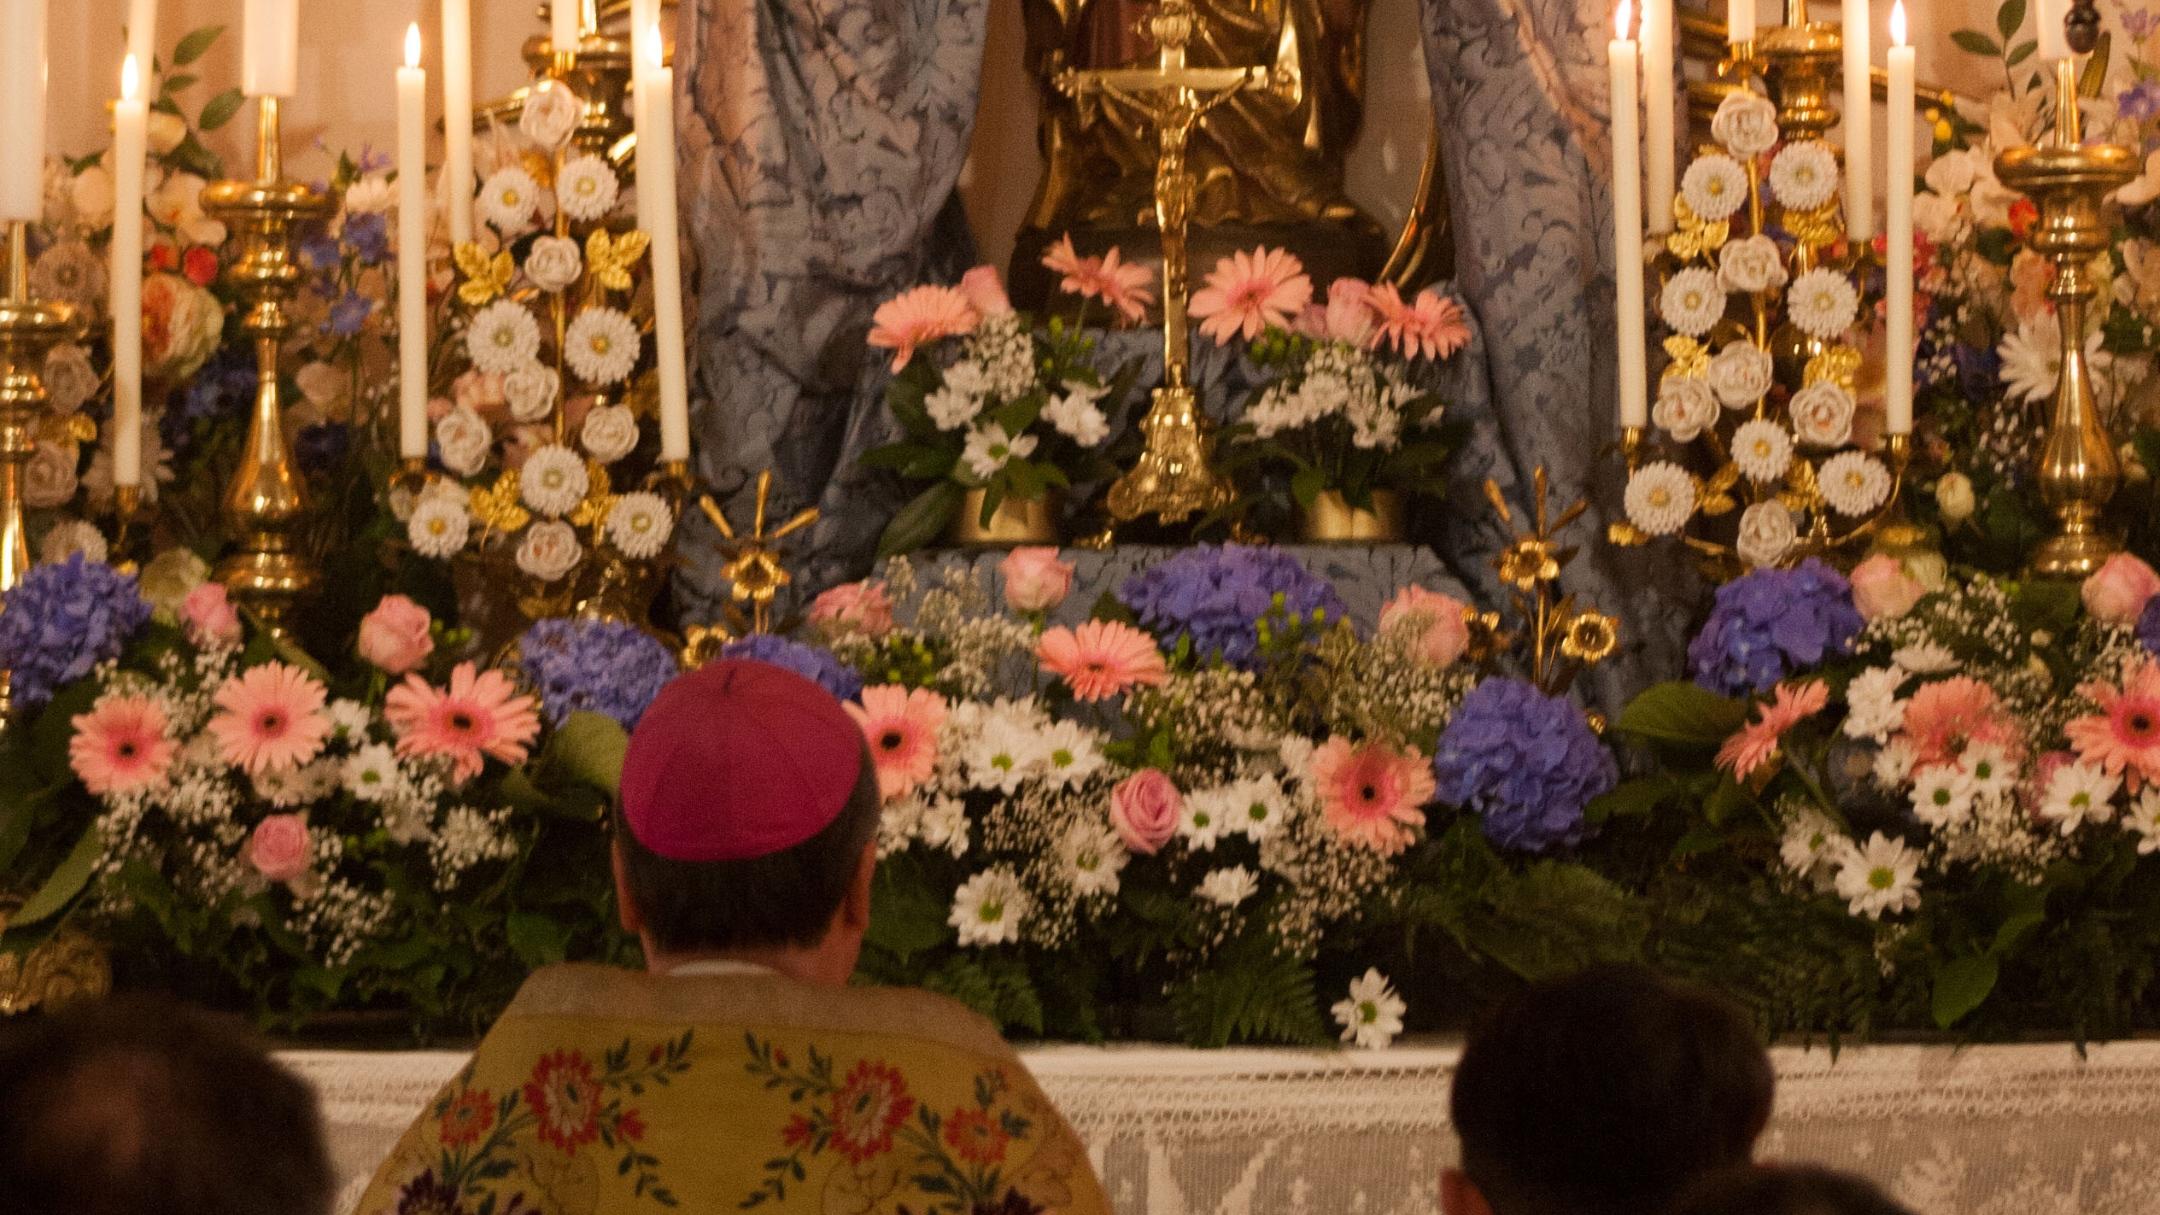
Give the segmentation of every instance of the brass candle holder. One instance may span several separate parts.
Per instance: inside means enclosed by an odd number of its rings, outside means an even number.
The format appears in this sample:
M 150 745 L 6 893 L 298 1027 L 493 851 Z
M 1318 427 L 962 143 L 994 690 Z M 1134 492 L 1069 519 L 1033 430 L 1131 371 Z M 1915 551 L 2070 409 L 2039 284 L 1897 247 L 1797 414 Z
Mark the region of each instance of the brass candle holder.
M 64 303 L 33 300 L 28 284 L 27 224 L 13 221 L 7 229 L 8 256 L 5 296 L 0 298 L 0 594 L 14 590 L 32 565 L 24 508 L 23 476 L 36 447 L 35 426 L 48 401 L 41 374 L 48 350 L 76 334 L 80 323 L 74 310 Z M 0 719 L 12 708 L 8 673 L 0 669 Z
M 2032 249 L 2055 262 L 2055 277 L 2049 293 L 2055 303 L 2061 338 L 2061 369 L 2048 432 L 2039 460 L 2038 477 L 2042 498 L 2059 518 L 2059 532 L 2041 545 L 2030 562 L 2031 572 L 2044 577 L 2083 578 L 2121 549 L 2121 539 L 2105 530 L 2100 517 L 2122 481 L 2119 460 L 2097 401 L 2083 344 L 2087 306 L 2097 290 L 2088 270 L 2092 260 L 2109 248 L 2110 231 L 2104 201 L 2140 173 L 2139 157 L 2129 148 L 2112 145 L 2083 146 L 2074 61 L 2066 59 L 2056 65 L 2057 120 L 2053 138 L 2040 146 L 2014 147 L 1997 156 L 1996 173 L 2005 185 L 2031 198 L 2040 212 L 2029 237 Z
M 219 565 L 217 575 L 241 604 L 255 613 L 275 635 L 286 635 L 291 606 L 315 587 L 319 577 L 313 561 L 295 547 L 297 528 L 307 508 L 307 495 L 286 441 L 279 381 L 280 346 L 293 324 L 288 308 L 304 277 L 292 254 L 294 225 L 330 215 L 332 199 L 283 175 L 278 98 L 258 97 L 257 172 L 254 181 L 225 180 L 204 189 L 203 208 L 237 234 L 241 254 L 227 267 L 227 279 L 247 304 L 239 330 L 254 342 L 259 379 L 242 456 L 227 489 L 222 506 L 235 548 Z

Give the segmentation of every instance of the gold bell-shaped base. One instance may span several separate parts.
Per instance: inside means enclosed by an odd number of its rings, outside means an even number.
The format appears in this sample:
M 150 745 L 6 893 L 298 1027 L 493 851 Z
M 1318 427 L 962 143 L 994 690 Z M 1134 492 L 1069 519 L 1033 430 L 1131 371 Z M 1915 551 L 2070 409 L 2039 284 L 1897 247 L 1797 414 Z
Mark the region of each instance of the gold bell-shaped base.
M 1180 523 L 1195 514 L 1228 506 L 1235 496 L 1231 485 L 1216 474 L 1211 464 L 1212 441 L 1194 392 L 1189 386 L 1175 385 L 1155 389 L 1151 409 L 1140 425 L 1147 442 L 1137 464 L 1110 487 L 1108 505 L 1112 519 L 1121 524 L 1152 515 L 1165 523 Z

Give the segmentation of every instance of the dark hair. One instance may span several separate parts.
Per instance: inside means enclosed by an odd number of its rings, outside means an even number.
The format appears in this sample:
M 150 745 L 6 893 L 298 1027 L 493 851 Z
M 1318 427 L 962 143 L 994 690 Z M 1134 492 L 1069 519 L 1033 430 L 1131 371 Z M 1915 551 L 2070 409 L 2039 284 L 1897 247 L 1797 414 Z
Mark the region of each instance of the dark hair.
M 882 807 L 874 767 L 865 751 L 856 788 L 833 821 L 801 844 L 766 856 L 736 861 L 690 862 L 661 857 L 637 839 L 617 812 L 615 838 L 623 859 L 627 889 L 655 945 L 666 952 L 716 952 L 743 948 L 812 947 L 822 940 L 857 873 L 863 851 L 875 835 Z
M 1911 1211 L 1862 1178 L 1816 1167 L 1752 1166 L 1722 1171 L 1700 1181 L 1672 1210 L 1672 1215 L 1912 1215 Z
M 1770 1115 L 1775 1075 L 1755 1030 L 1737 1008 L 1713 994 L 1668 983 L 1641 966 L 1602 966 L 1528 989 L 1497 1009 L 1469 1036 L 1452 1089 L 1451 1117 L 1461 1139 L 1463 1168 L 1497 1215 L 1644 1215 L 1660 1210 L 1695 1178 L 1717 1168 L 1746 1162 Z
M 271 1059 L 257 1042 L 230 1020 L 160 999 L 127 997 L 81 1004 L 0 1028 L 0 1192 L 15 1215 L 328 1215 L 335 1185 L 312 1089 Z

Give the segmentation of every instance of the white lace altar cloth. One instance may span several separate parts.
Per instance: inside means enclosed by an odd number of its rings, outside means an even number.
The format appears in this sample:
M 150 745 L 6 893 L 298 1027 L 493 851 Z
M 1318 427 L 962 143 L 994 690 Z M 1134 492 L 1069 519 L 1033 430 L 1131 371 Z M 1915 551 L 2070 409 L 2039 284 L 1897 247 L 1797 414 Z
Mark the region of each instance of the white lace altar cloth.
M 1457 1153 L 1446 1104 L 1457 1051 L 1451 1045 L 1415 1044 L 1383 1052 L 1197 1051 L 1164 1047 L 1051 1047 L 1024 1051 L 1026 1062 L 1084 1139 L 1119 1211 L 1154 1215 L 1429 1215 L 1437 1210 L 1437 1174 Z M 1834 1060 L 1826 1049 L 1777 1048 L 1777 1113 L 1762 1146 L 1764 1159 L 1819 1163 L 1868 1175 L 1923 1215 L 2152 1215 L 2160 1210 L 2160 1041 L 2094 1046 L 2083 1060 L 2065 1044 L 1980 1047 L 1882 1046 L 1847 1049 Z M 280 1056 L 321 1092 L 335 1162 L 349 1205 L 410 1120 L 464 1061 L 462 1053 L 294 1051 Z

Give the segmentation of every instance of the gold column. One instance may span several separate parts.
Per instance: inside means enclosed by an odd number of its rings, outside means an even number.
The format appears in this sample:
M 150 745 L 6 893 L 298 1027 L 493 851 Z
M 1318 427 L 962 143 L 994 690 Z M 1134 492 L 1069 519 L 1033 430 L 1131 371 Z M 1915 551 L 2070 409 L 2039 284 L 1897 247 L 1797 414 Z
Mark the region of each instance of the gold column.
M 41 376 L 46 354 L 55 345 L 71 337 L 78 330 L 78 317 L 65 303 L 34 301 L 28 287 L 27 224 L 15 221 L 7 226 L 8 258 L 5 293 L 0 298 L 0 594 L 15 589 L 31 566 L 23 496 L 23 472 L 35 450 L 35 425 L 48 400 Z M 7 673 L 0 670 L 0 718 L 11 708 Z

